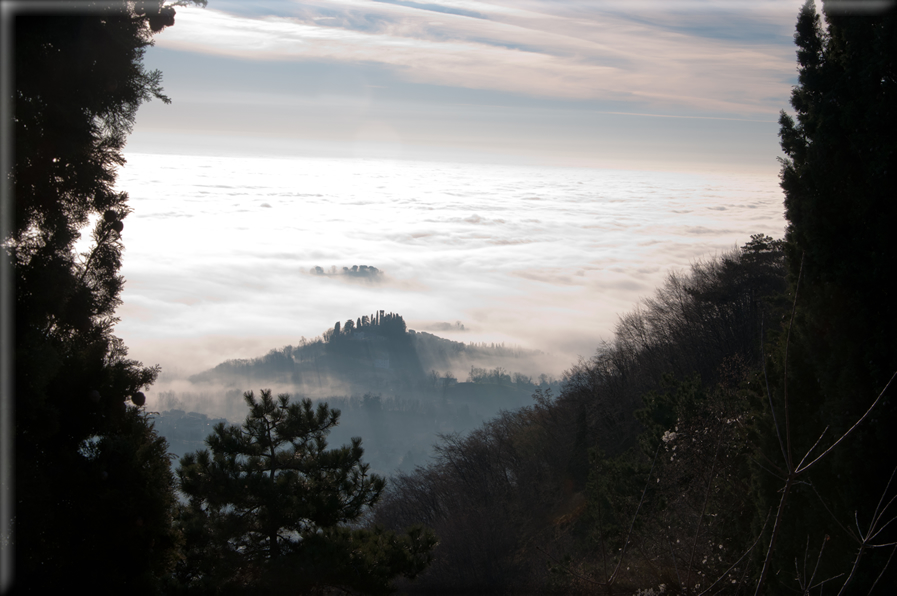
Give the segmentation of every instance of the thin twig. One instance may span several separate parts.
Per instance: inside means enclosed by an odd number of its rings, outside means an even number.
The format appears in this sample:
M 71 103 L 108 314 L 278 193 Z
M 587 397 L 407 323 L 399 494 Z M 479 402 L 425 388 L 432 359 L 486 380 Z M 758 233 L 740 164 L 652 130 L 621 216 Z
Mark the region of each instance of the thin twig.
M 892 497 L 890 501 L 886 504 L 884 508 L 881 506 L 897 471 L 897 467 L 895 467 L 884 490 L 873 515 L 873 520 L 879 518 L 889 507 L 896 497 Z M 870 526 L 870 534 L 872 530 Z
M 867 536 L 863 536 L 863 533 L 859 526 L 858 517 L 858 513 L 859 512 L 855 511 L 855 523 L 857 530 L 862 542 L 864 542 L 867 540 Z
M 816 441 L 806 453 L 801 460 L 798 465 L 798 469 L 800 469 L 804 462 L 818 445 L 822 439 L 829 428 L 829 426 L 826 426 Z
M 869 594 L 873 592 L 875 587 L 889 565 L 894 555 L 895 551 L 897 551 L 897 544 L 895 544 L 889 557 L 887 561 L 870 589 Z
M 867 545 L 864 542 L 859 548 L 852 567 L 849 575 L 845 581 L 842 585 L 838 593 L 838 596 L 842 594 L 853 577 L 859 564 L 861 558 L 864 552 Z
M 760 454 L 767 460 L 767 463 L 772 464 L 774 469 L 770 469 L 768 468 L 754 457 L 750 457 L 751 461 L 759 467 L 771 475 L 782 481 L 786 480 L 787 474 L 783 474 L 781 470 L 776 466 L 761 452 Z
M 896 370 L 885 387 L 859 420 L 834 443 L 829 448 L 808 464 L 795 471 L 799 474 L 809 469 L 829 453 L 859 426 L 869 415 L 882 398 L 897 375 Z
M 866 549 L 871 546 L 869 543 L 874 536 L 877 536 L 883 528 L 877 528 L 882 516 L 894 500 L 894 496 L 883 508 L 881 506 L 893 480 L 897 468 L 895 468 L 890 477 L 876 508 L 865 536 L 859 526 L 858 516 L 855 512 L 855 518 L 857 529 L 862 540 L 849 576 L 845 581 L 838 594 L 842 594 L 853 577 L 859 564 L 860 560 Z M 893 518 L 884 525 L 888 525 L 895 519 Z
M 822 505 L 831 516 L 833 521 L 852 538 L 859 543 L 861 539 L 853 533 L 851 529 L 844 525 L 830 509 L 812 483 L 807 483 L 812 489 L 819 499 Z
M 816 584 L 811 586 L 810 589 L 811 590 L 824 584 L 828 582 L 836 579 L 844 575 L 843 571 L 842 573 L 824 580 L 823 580 Z
M 809 469 L 829 453 L 857 428 L 869 415 L 884 395 L 897 375 L 896 370 L 885 387 L 859 420 L 827 449 L 810 463 L 795 469 L 791 467 L 790 461 L 785 463 L 790 471 L 785 481 L 772 535 L 760 577 L 755 591 L 755 595 L 759 594 L 766 577 L 774 548 L 775 543 L 780 527 L 780 523 L 788 493 L 798 477 Z M 851 574 L 842 587 L 842 591 L 852 577 L 863 551 L 867 545 L 865 538 L 862 538 L 862 532 L 860 532 L 862 543 Z M 788 431 L 788 422 L 786 417 L 786 432 Z M 791 456 L 789 439 L 788 448 Z M 787 400 L 786 402 L 786 415 L 787 417 Z
M 818 570 L 821 559 L 826 543 L 829 539 L 829 535 L 826 535 L 822 543 L 813 572 L 808 582 L 807 583 L 812 587 L 816 587 L 812 585 L 812 584 Z
M 874 533 L 876 534 L 869 537 L 869 541 L 873 540 L 889 525 L 897 519 L 897 517 L 893 517 Z M 888 546 L 893 543 L 888 543 L 884 545 L 874 545 L 870 544 L 869 547 L 873 547 Z
M 770 566 L 775 543 L 783 516 L 784 508 L 787 498 L 789 492 L 795 477 L 792 472 L 786 480 L 786 483 L 782 490 L 782 495 L 776 515 L 771 538 L 759 579 L 755 591 L 755 596 L 759 595 Z
M 796 579 L 800 587 L 804 594 L 806 594 L 806 584 L 804 580 L 806 577 L 806 563 L 808 554 L 809 546 L 809 535 L 807 535 L 807 539 L 805 547 L 804 561 L 804 565 L 803 574 L 801 574 L 797 558 L 795 558 L 795 563 Z
M 667 540 L 670 550 L 671 556 L 673 563 L 677 578 L 677 582 L 679 583 L 680 588 L 684 588 L 678 569 L 678 567 L 672 545 L 669 537 L 667 535 Z

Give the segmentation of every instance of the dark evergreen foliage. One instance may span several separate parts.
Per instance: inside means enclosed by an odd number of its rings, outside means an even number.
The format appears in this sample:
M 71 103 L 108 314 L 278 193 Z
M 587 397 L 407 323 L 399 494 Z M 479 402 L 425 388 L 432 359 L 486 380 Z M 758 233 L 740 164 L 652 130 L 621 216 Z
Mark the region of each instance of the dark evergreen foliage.
M 758 481 L 762 483 L 760 517 L 777 508 L 783 492 L 787 497 L 768 581 L 781 583 L 784 572 L 792 575 L 795 557 L 803 557 L 808 542 L 817 553 L 825 543 L 821 566 L 848 574 L 863 543 L 854 528 L 869 528 L 882 495 L 886 504 L 897 488 L 887 481 L 897 465 L 897 445 L 890 434 L 897 419 L 893 387 L 869 419 L 789 490 L 783 490 L 783 481 L 825 431 L 812 457 L 820 454 L 859 419 L 897 371 L 897 278 L 897 256 L 891 233 L 897 213 L 894 189 L 897 185 L 897 113 L 894 108 L 897 91 L 897 11 L 892 4 L 873 10 L 859 2 L 823 2 L 824 20 L 809 1 L 800 12 L 796 34 L 799 80 L 790 100 L 797 119 L 782 112 L 780 135 L 784 155 L 781 174 L 788 225 L 786 235 L 791 297 L 796 300 L 793 324 L 786 320 L 768 368 L 779 434 L 770 432 L 763 452 L 779 470 L 779 478 L 758 469 Z M 887 563 L 889 551 L 867 549 L 851 580 L 853 588 L 864 594 Z M 877 538 L 880 544 L 895 540 L 897 534 L 887 532 Z M 887 580 L 892 589 L 897 577 L 893 564 Z
M 189 593 L 280 593 L 284 591 L 308 593 L 336 587 L 372 593 L 389 593 L 391 583 L 398 575 L 413 577 L 428 565 L 434 541 L 432 535 L 418 526 L 401 535 L 379 529 L 352 529 L 347 525 L 358 520 L 378 500 L 385 486 L 384 478 L 368 473 L 368 466 L 362 462 L 361 438 L 354 438 L 351 445 L 327 450 L 326 436 L 339 420 L 340 412 L 320 403 L 315 409 L 309 399 L 291 404 L 286 393 L 274 398 L 269 390 L 262 390 L 258 401 L 251 391 L 244 394 L 250 412 L 242 426 L 218 424 L 207 440 L 209 448 L 183 457 L 178 472 L 180 487 L 189 502 L 180 508 L 178 523 L 185 536 L 185 559 L 177 566 L 177 583 Z
M 99 593 L 151 593 L 172 565 L 177 537 L 171 526 L 173 482 L 164 444 L 144 416 L 125 402 L 141 403 L 140 389 L 153 381 L 158 371 L 127 358 L 126 348 L 112 333 L 123 280 L 120 273 L 124 220 L 130 211 L 125 193 L 114 191 L 115 168 L 125 162 L 121 153 L 140 104 L 154 97 L 168 102 L 160 87 L 161 73 L 143 70 L 142 57 L 154 34 L 173 23 L 175 11 L 159 2 L 86 2 L 73 7 L 32 3 L 17 6 L 12 14 L 15 58 L 13 117 L 15 158 L 10 176 L 14 193 L 14 216 L 5 232 L 4 247 L 15 276 L 15 476 L 14 535 L 16 588 L 44 594 L 67 585 L 84 585 Z M 75 243 L 93 218 L 92 241 L 88 253 L 75 254 Z

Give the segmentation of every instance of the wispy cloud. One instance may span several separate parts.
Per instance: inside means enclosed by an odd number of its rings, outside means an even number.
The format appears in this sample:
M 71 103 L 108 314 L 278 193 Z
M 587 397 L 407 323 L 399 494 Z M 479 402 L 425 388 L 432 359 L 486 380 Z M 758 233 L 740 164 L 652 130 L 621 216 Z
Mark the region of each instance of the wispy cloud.
M 635 102 L 654 112 L 670 113 L 686 110 L 755 117 L 777 112 L 795 74 L 790 33 L 797 4 L 786 12 L 762 2 L 750 9 L 741 3 L 635 3 L 631 5 L 614 2 L 575 3 L 515 2 L 511 5 L 482 2 L 442 2 L 325 0 L 286 5 L 277 16 L 237 14 L 213 9 L 179 8 L 176 25 L 157 38 L 160 47 L 264 61 L 326 61 L 385 64 L 408 82 L 502 91 L 546 98 Z

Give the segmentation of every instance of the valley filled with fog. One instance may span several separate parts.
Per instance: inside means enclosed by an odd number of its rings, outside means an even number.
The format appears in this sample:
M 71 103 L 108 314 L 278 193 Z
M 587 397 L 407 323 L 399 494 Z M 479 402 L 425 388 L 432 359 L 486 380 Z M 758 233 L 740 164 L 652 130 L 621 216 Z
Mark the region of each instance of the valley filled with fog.
M 247 412 L 242 393 L 264 389 L 324 401 L 344 413 L 329 441 L 337 446 L 361 435 L 372 469 L 385 474 L 425 463 L 440 435 L 470 431 L 503 411 L 532 404 L 534 391 L 559 391 L 564 373 L 611 338 L 616 321 L 673 273 L 737 247 L 755 233 L 782 236 L 781 193 L 774 176 L 610 170 L 365 159 L 199 157 L 134 153 L 120 172 L 118 185 L 129 190 L 134 211 L 127 221 L 126 285 L 118 330 L 135 358 L 149 365 L 160 364 L 163 372 L 147 393 L 149 410 L 158 412 L 157 426 L 178 455 L 201 448 L 215 421 L 240 422 Z M 382 313 L 397 317 L 408 330 L 388 337 L 362 328 Z M 335 323 L 341 324 L 345 342 L 332 342 Z
M 776 175 L 710 174 L 356 159 L 206 157 L 131 153 L 116 182 L 129 192 L 133 212 L 126 222 L 125 288 L 116 331 L 124 340 L 133 359 L 162 366 L 162 374 L 148 394 L 149 402 L 161 391 L 195 391 L 186 379 L 231 358 L 259 358 L 271 350 L 314 338 L 337 322 L 382 310 L 402 315 L 409 328 L 463 343 L 494 343 L 542 352 L 538 366 L 510 372 L 561 375 L 579 356 L 590 357 L 602 339 L 609 339 L 616 318 L 660 285 L 670 273 L 743 244 L 755 233 L 783 236 L 782 194 Z M 450 371 L 463 378 L 469 366 Z M 370 275 L 357 274 L 365 266 Z

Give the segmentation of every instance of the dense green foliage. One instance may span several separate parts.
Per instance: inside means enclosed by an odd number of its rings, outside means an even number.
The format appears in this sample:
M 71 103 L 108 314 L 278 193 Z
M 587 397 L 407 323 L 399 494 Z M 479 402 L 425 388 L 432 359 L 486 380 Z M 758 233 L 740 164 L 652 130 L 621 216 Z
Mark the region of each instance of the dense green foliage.
M 348 446 L 327 450 L 326 435 L 338 422 L 340 412 L 320 403 L 315 409 L 309 399 L 290 404 L 287 393 L 274 397 L 264 389 L 257 400 L 251 391 L 244 395 L 250 411 L 242 427 L 219 423 L 207 441 L 210 449 L 183 456 L 178 472 L 180 488 L 189 500 L 179 511 L 178 524 L 185 536 L 185 558 L 178 566 L 176 576 L 180 587 L 191 593 L 245 593 L 316 592 L 332 586 L 372 593 L 387 593 L 395 576 L 413 577 L 429 563 L 434 538 L 420 527 L 399 535 L 379 529 L 351 529 L 346 525 L 359 519 L 379 498 L 385 486 L 384 478 L 368 473 L 368 466 L 361 461 L 363 451 L 358 437 Z
M 115 168 L 124 163 L 122 150 L 140 104 L 153 98 L 167 101 L 160 88 L 160 73 L 143 70 L 142 57 L 154 34 L 173 23 L 174 9 L 159 2 L 81 4 L 82 11 L 54 11 L 34 3 L 16 8 L 12 30 L 15 37 L 13 119 L 15 157 L 10 177 L 14 193 L 14 216 L 4 230 L 5 255 L 13 267 L 15 286 L 15 511 L 13 521 L 16 587 L 41 593 L 65 585 L 86 585 L 96 592 L 151 593 L 173 564 L 177 537 L 172 528 L 173 482 L 165 447 L 141 413 L 125 403 L 142 404 L 141 389 L 153 381 L 158 371 L 128 359 L 125 347 L 112 333 L 123 280 L 120 274 L 123 222 L 129 211 L 126 193 L 114 191 Z M 84 227 L 94 221 L 89 252 L 76 254 L 75 245 Z

